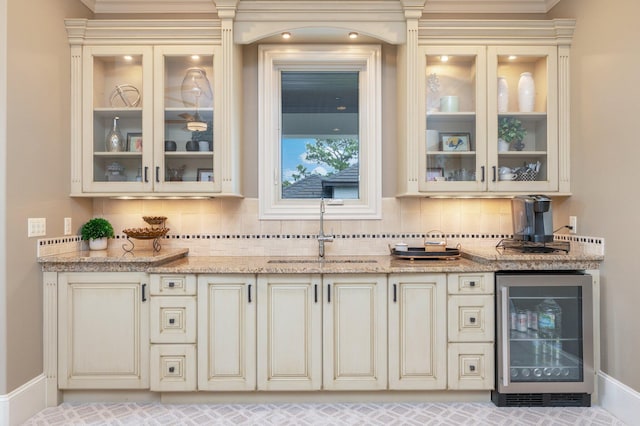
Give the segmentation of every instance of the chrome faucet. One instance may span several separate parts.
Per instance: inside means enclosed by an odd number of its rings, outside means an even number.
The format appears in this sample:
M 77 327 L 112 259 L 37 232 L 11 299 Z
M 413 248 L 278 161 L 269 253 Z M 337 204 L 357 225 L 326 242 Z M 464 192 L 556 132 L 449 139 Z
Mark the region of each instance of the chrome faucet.
M 324 220 L 325 206 L 324 200 L 322 197 L 320 205 L 320 230 L 317 238 L 319 245 L 319 257 L 323 258 L 325 254 L 325 242 L 332 242 L 334 238 L 333 235 L 325 235 L 324 230 L 324 223 L 323 225 Z

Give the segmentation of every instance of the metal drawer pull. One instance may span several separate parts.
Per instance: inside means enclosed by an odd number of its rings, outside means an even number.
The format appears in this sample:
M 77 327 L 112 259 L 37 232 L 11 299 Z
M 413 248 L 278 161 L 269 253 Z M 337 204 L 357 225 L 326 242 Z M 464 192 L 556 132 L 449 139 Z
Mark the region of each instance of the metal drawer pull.
M 314 303 L 317 303 L 318 301 L 318 286 L 316 283 L 314 286 Z
M 146 302 L 147 298 L 146 297 L 146 288 L 147 284 L 145 283 L 143 284 L 142 285 L 141 291 L 142 293 L 142 302 Z
M 252 303 L 251 288 L 252 287 L 250 283 L 248 286 L 248 303 Z

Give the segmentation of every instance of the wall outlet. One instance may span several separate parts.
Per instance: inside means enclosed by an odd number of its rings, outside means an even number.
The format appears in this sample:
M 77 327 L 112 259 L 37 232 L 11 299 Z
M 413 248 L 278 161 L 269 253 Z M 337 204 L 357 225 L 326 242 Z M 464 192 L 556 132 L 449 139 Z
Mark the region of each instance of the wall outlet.
M 71 235 L 72 233 L 72 218 L 68 217 L 65 217 L 64 220 L 64 235 Z
M 46 234 L 46 218 L 28 218 L 28 237 L 32 237 L 45 236 Z
M 569 232 L 572 234 L 576 234 L 577 232 L 577 216 L 569 216 L 569 226 L 571 226 L 571 228 Z

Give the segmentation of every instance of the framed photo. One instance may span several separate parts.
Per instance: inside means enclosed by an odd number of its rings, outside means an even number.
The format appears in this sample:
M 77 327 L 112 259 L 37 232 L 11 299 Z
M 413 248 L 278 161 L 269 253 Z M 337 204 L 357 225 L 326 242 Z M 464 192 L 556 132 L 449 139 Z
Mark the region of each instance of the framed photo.
M 213 182 L 213 169 L 199 168 L 198 167 L 197 174 L 197 179 L 198 181 L 207 182 Z
M 127 143 L 129 152 L 142 152 L 143 141 L 142 138 L 142 133 L 127 133 Z
M 470 151 L 470 133 L 440 133 L 440 138 L 443 151 Z
M 444 176 L 443 169 L 441 168 L 427 168 L 427 181 L 432 181 L 441 180 L 437 178 L 443 178 Z

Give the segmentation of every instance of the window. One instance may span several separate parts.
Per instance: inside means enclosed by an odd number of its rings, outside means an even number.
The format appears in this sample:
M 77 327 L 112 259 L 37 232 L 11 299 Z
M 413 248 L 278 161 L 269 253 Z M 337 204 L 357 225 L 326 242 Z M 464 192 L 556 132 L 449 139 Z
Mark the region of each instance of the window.
M 319 212 L 319 199 L 328 199 L 327 217 L 337 219 L 369 219 L 380 218 L 381 189 L 381 165 L 380 118 L 381 102 L 380 47 L 368 45 L 326 45 L 322 46 L 300 45 L 266 45 L 259 48 L 259 113 L 260 219 L 317 219 Z

